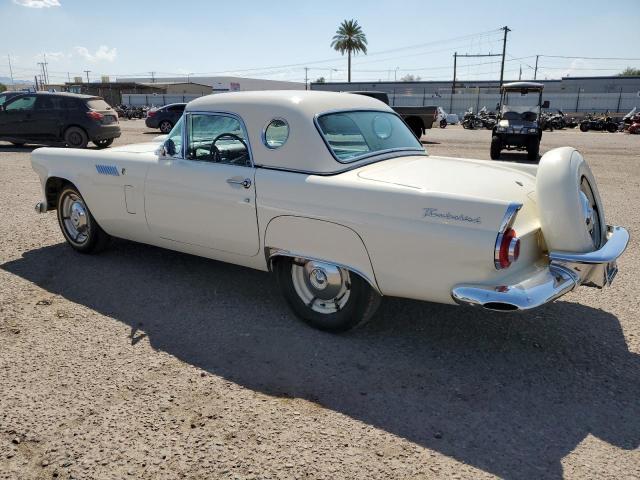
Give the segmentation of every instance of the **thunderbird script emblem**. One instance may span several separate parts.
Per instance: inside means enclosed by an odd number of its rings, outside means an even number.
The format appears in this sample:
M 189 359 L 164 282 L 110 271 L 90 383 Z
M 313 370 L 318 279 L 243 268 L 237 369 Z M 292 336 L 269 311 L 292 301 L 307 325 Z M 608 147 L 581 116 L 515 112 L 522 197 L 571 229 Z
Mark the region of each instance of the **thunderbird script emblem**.
M 456 214 L 449 212 L 441 212 L 435 208 L 423 208 L 424 217 L 433 217 L 441 219 L 447 221 L 447 220 L 460 221 L 479 224 L 481 223 L 481 217 L 471 217 L 467 215 L 461 214 Z

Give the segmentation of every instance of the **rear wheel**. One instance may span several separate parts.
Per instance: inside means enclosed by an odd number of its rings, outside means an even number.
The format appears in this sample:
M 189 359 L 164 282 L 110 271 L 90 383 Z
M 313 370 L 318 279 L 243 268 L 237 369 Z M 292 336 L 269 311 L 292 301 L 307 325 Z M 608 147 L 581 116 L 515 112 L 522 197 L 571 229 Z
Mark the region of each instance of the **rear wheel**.
M 67 146 L 71 148 L 86 148 L 88 144 L 88 137 L 85 131 L 78 127 L 69 127 L 65 132 L 64 139 Z
M 297 316 L 314 328 L 332 332 L 342 332 L 366 323 L 379 307 L 380 297 L 366 281 L 356 274 L 344 268 L 329 263 L 303 259 L 282 257 L 276 260 L 275 270 L 279 286 L 287 302 Z
M 492 160 L 499 160 L 501 153 L 502 148 L 502 144 L 501 139 L 497 136 L 493 136 L 492 138 L 490 150 L 490 156 Z
M 446 119 L 442 119 L 441 121 L 440 119 L 439 126 L 441 128 L 446 128 L 447 124 L 447 120 Z
M 609 133 L 613 133 L 617 132 L 618 128 L 614 123 L 611 123 L 607 124 L 607 130 Z
M 97 223 L 86 205 L 83 198 L 75 187 L 69 185 L 63 189 L 58 198 L 57 205 L 57 215 L 59 224 L 62 232 L 66 240 L 72 248 L 81 253 L 96 253 L 102 250 L 107 246 L 110 237 Z
M 539 144 L 540 146 L 539 140 L 536 138 L 530 140 L 527 150 L 528 158 L 529 161 L 538 161 L 539 153 Z
M 164 134 L 168 134 L 172 130 L 173 126 L 171 122 L 167 120 L 162 120 L 164 121 L 160 122 L 159 127 L 160 131 Z
M 113 143 L 114 139 L 110 138 L 111 139 L 97 140 L 93 141 L 93 142 L 99 149 L 103 149 L 108 147 Z
M 589 126 L 585 123 L 581 123 L 579 127 L 581 132 L 587 132 L 589 130 Z

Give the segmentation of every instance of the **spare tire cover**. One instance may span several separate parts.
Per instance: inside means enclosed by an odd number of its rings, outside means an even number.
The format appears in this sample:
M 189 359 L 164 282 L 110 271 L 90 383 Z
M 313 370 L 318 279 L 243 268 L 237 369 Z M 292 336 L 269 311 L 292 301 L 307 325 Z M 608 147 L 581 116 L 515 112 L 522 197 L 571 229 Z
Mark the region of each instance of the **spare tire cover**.
M 595 179 L 587 163 L 577 150 L 571 147 L 561 147 L 547 152 L 540 160 L 536 181 L 536 189 L 542 232 L 549 251 L 565 251 L 583 253 L 597 250 L 605 242 L 606 228 L 604 212 Z

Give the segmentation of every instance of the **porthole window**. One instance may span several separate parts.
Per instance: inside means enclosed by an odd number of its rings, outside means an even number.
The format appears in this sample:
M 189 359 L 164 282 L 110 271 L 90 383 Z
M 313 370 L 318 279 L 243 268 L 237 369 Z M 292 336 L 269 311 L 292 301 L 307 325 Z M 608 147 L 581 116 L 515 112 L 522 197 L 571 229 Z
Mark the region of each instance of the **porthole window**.
M 263 140 L 265 146 L 271 149 L 275 149 L 280 147 L 286 143 L 289 135 L 289 125 L 284 119 L 273 119 L 267 126 L 264 131 Z

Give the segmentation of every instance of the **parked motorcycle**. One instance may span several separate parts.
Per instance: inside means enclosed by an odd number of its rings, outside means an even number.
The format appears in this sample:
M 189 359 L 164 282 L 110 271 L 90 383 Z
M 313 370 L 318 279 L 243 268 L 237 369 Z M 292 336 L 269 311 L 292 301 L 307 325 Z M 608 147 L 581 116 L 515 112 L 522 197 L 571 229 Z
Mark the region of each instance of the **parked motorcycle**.
M 635 106 L 632 110 L 625 115 L 619 125 L 618 131 L 628 131 L 629 127 L 632 125 L 634 117 L 636 116 L 636 108 Z
M 631 117 L 631 122 L 627 130 L 629 134 L 640 134 L 640 113 L 635 113 L 633 117 Z
M 485 106 L 479 111 L 478 116 L 482 122 L 482 126 L 489 130 L 493 130 L 493 129 L 497 123 L 497 114 L 494 112 L 489 112 Z
M 465 113 L 463 119 L 462 126 L 466 129 L 478 129 L 484 126 L 482 119 L 477 115 L 473 113 L 473 109 L 469 108 Z
M 591 114 L 587 114 L 584 119 L 580 123 L 580 129 L 582 132 L 586 132 L 590 130 L 603 131 L 607 131 L 611 133 L 618 131 L 618 126 L 609 115 L 607 111 L 606 113 L 601 115 Z

